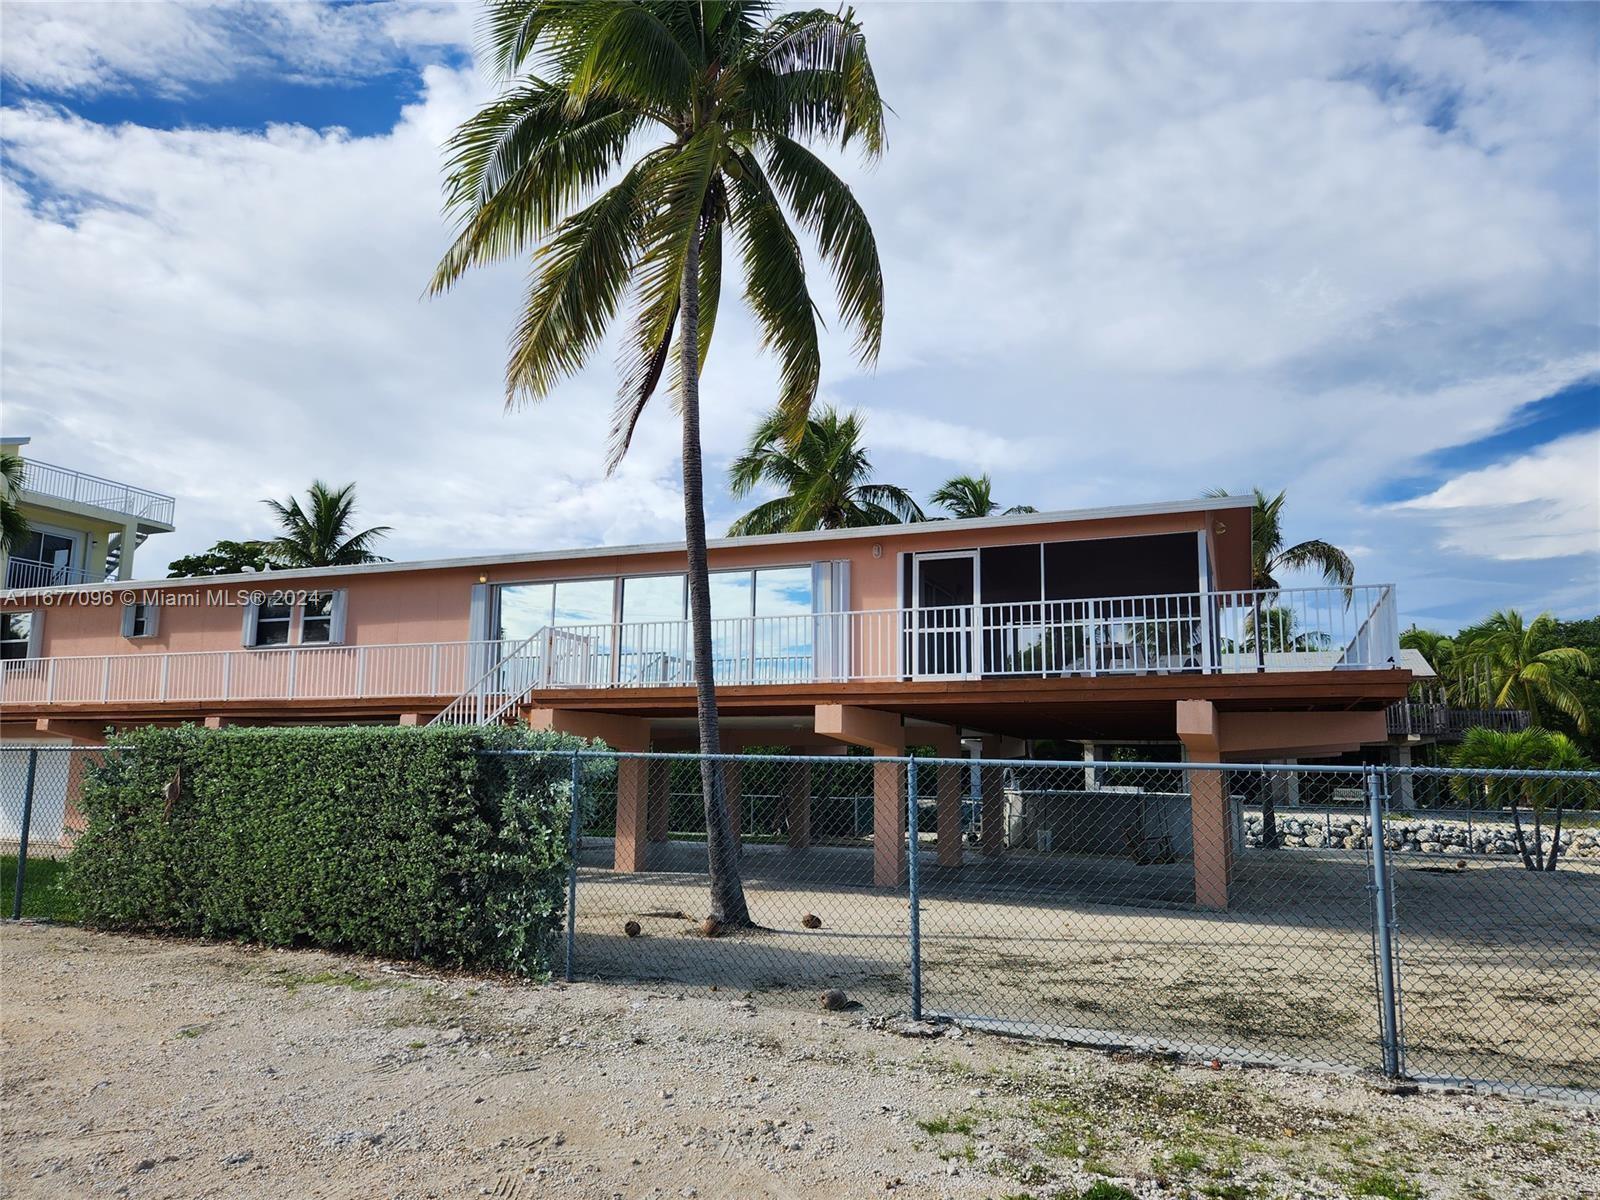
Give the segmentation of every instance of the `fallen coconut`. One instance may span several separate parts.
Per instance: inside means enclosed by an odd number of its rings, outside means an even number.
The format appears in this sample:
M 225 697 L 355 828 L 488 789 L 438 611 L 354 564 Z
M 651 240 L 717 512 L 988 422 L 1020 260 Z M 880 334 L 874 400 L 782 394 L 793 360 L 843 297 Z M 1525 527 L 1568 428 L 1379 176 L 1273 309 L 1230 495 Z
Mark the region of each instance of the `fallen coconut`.
M 637 921 L 629 919 L 624 925 L 624 932 L 630 938 L 637 938 L 642 932 L 642 927 Z
M 830 1011 L 839 1011 L 845 1009 L 849 1003 L 846 993 L 839 989 L 828 989 L 821 994 L 819 1001 L 824 1009 Z
M 700 924 L 700 930 L 703 936 L 710 938 L 718 937 L 722 929 L 722 923 L 714 917 L 709 916 Z
M 817 929 L 822 926 L 822 922 L 820 918 L 811 913 L 807 913 L 802 916 L 800 923 L 804 928 L 811 929 Z

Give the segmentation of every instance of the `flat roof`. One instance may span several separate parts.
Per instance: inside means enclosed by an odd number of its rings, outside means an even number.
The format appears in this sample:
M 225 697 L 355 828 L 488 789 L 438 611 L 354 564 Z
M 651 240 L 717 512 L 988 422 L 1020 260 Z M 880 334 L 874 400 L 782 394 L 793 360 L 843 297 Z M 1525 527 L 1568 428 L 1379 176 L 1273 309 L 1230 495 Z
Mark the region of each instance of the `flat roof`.
M 930 521 L 835 530 L 807 531 L 743 537 L 709 538 L 709 549 L 890 538 L 928 532 L 931 526 L 941 530 L 1025 529 L 1033 526 L 1254 507 L 1254 497 L 1223 496 L 1150 504 L 1115 506 L 954 520 Z M 687 544 L 678 541 L 437 559 L 415 560 L 241 573 L 228 575 L 112 581 L 70 586 L 75 590 L 145 586 L 208 586 L 258 582 L 267 577 L 275 581 L 319 578 L 329 574 L 345 575 L 487 567 L 538 562 L 683 552 Z M 63 589 L 13 589 L 17 592 Z

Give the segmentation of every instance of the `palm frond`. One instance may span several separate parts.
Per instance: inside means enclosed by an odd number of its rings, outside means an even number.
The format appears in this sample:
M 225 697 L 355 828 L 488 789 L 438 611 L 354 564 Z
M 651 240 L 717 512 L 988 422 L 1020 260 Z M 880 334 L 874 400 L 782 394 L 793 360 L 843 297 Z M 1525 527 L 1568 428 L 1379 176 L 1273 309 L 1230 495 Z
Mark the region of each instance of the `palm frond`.
M 773 192 L 752 155 L 737 154 L 740 171 L 730 182 L 731 221 L 740 241 L 746 281 L 745 296 L 761 327 L 763 347 L 772 349 L 779 358 L 780 392 L 777 410 L 786 418 L 791 437 L 798 437 L 821 378 L 816 311 L 809 295 L 802 252 Z
M 507 369 L 507 405 L 514 405 L 520 397 L 534 402 L 546 396 L 559 381 L 578 371 L 601 338 L 615 313 L 636 258 L 643 224 L 641 182 L 652 159 L 645 159 L 593 203 L 565 220 L 535 258 L 535 271 L 512 342 Z
M 614 410 L 607 456 L 607 471 L 613 471 L 625 455 L 640 414 L 658 384 L 671 345 L 690 244 L 700 237 L 708 192 L 718 162 L 721 139 L 718 130 L 708 129 L 675 150 L 663 153 L 652 166 L 645 183 L 643 208 L 649 214 L 639 234 L 640 253 L 636 266 L 636 301 L 631 333 L 623 345 L 620 366 L 622 381 Z
M 450 288 L 471 266 L 484 265 L 523 253 L 551 231 L 572 206 L 619 168 L 631 139 L 643 118 L 608 101 L 595 101 L 575 117 L 567 116 L 563 89 L 537 80 L 466 121 L 449 142 L 450 165 L 446 183 L 446 207 L 461 217 L 459 233 L 436 268 L 427 293 L 436 295 Z
M 568 83 L 569 107 L 575 114 L 594 97 L 615 98 L 645 111 L 682 112 L 691 100 L 690 83 L 697 67 L 654 6 L 631 3 L 612 3 L 606 19 L 587 33 L 585 52 L 572 71 Z
M 865 214 L 849 188 L 817 156 L 789 137 L 775 133 L 766 135 L 766 167 L 771 181 L 788 202 L 804 227 L 815 237 L 822 256 L 835 278 L 841 317 L 855 332 L 855 350 L 863 362 L 875 362 L 881 348 L 884 307 L 883 279 L 875 239 Z

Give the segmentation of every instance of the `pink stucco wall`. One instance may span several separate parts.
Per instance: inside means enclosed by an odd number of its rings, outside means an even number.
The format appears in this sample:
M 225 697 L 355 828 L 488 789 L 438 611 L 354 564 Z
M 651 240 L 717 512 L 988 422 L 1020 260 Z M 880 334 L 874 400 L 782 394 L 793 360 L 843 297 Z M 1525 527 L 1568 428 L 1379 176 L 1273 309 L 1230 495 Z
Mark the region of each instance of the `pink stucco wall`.
M 243 615 L 239 593 L 258 586 L 291 589 L 347 588 L 345 645 L 367 645 L 466 640 L 468 636 L 472 584 L 663 573 L 685 569 L 681 550 L 460 567 L 403 566 L 388 570 L 263 576 L 256 580 L 191 580 L 57 592 L 47 606 L 36 596 L 9 596 L 0 607 L 43 611 L 42 656 L 64 656 L 238 649 L 241 645 Z M 1248 513 L 1234 510 L 1222 514 L 1201 511 L 976 528 L 955 522 L 891 527 L 857 538 L 814 539 L 798 536 L 767 544 L 725 544 L 711 548 L 712 569 L 807 564 L 815 560 L 850 559 L 853 609 L 887 609 L 897 606 L 897 562 L 900 554 L 1035 542 L 1206 531 L 1218 569 L 1218 585 L 1227 589 L 1248 587 Z M 121 603 L 92 603 L 92 597 L 135 590 L 159 592 L 164 598 L 158 635 L 132 641 L 121 636 Z M 182 595 L 201 595 L 207 602 L 191 605 L 178 602 Z M 1228 528 L 1216 534 L 1219 520 Z

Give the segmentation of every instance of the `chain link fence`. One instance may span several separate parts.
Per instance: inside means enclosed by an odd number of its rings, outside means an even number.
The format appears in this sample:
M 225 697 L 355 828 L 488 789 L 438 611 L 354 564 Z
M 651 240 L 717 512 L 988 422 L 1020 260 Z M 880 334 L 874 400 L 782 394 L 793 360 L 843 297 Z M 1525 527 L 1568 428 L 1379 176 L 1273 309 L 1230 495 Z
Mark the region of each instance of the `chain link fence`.
M 870 1017 L 957 1021 L 970 1028 L 1226 1060 L 1315 1066 L 1600 1101 L 1600 774 L 1183 763 L 1061 762 L 753 753 L 702 757 L 586 751 L 567 758 L 576 796 L 564 966 L 570 977 L 643 982 L 815 1008 L 821 999 Z M 0 750 L 0 914 L 72 919 L 72 902 L 59 871 L 84 823 L 78 800 L 86 770 L 104 750 L 8 746 Z M 704 762 L 726 796 L 752 928 L 707 929 L 712 865 L 700 788 Z
M 1600 775 L 1409 768 L 949 759 L 747 754 L 712 757 L 739 836 L 738 865 L 754 928 L 706 932 L 711 876 L 697 755 L 579 755 L 580 824 L 569 945 L 572 976 L 725 991 L 815 1007 L 826 992 L 868 1015 L 956 1021 L 970 1028 L 1220 1059 L 1349 1070 L 1600 1099 Z

